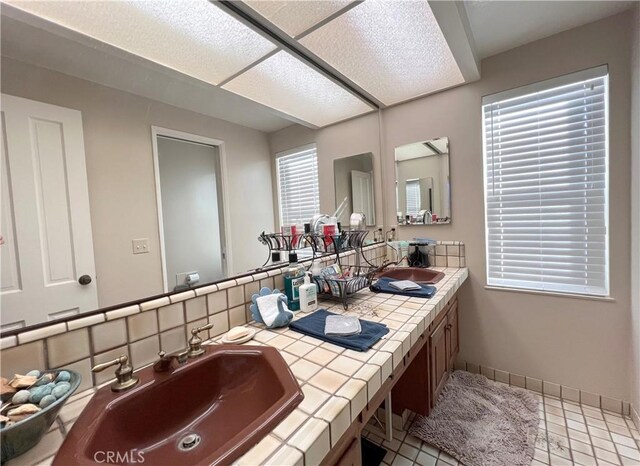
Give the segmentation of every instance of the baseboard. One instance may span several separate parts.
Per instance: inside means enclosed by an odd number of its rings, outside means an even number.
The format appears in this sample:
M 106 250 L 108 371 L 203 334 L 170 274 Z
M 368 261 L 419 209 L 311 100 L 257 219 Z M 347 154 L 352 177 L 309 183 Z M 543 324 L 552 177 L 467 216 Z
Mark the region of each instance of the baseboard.
M 460 360 L 456 360 L 455 368 L 481 374 L 492 380 L 535 391 L 539 393 L 582 404 L 602 409 L 603 410 L 631 417 L 637 428 L 640 423 L 640 419 L 635 408 L 633 410 L 630 403 L 625 401 L 612 398 L 547 381 L 505 371 Z

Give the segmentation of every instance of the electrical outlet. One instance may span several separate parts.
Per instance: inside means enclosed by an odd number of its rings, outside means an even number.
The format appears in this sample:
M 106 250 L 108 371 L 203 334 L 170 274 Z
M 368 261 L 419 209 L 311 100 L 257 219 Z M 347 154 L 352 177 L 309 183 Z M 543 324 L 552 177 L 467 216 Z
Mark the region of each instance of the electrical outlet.
M 132 240 L 132 244 L 133 254 L 140 254 L 149 253 L 149 251 L 148 238 L 142 238 L 140 239 L 136 239 Z

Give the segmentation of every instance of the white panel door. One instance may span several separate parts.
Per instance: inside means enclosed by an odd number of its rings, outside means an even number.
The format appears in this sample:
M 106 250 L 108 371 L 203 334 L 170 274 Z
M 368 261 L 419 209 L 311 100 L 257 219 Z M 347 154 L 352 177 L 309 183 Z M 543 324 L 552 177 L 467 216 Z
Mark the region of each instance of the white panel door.
M 94 309 L 98 307 L 81 112 L 78 111 L 2 94 L 2 161 L 0 234 L 5 237 L 5 244 L 0 247 L 1 277 L 0 305 L 2 330 L 29 325 Z
M 373 180 L 372 173 L 370 173 L 353 170 L 351 172 L 353 211 L 355 213 L 364 213 L 367 226 L 375 225 L 375 215 L 373 193 Z

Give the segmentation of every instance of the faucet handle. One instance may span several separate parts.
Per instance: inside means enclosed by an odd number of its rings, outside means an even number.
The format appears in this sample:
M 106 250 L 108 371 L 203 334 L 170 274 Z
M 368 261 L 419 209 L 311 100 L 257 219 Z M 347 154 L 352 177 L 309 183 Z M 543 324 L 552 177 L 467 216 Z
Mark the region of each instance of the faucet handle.
M 97 373 L 102 371 L 110 367 L 118 365 L 118 367 L 115 372 L 116 380 L 111 386 L 112 391 L 117 392 L 128 389 L 136 385 L 139 381 L 138 377 L 133 376 L 133 366 L 129 364 L 127 355 L 122 355 L 111 361 L 96 365 L 92 368 L 92 372 Z
M 205 352 L 202 346 L 203 339 L 197 334 L 206 330 L 212 329 L 214 324 L 210 323 L 200 327 L 193 328 L 191 331 L 192 336 L 189 340 L 189 349 L 188 356 L 192 358 L 200 355 Z
M 117 358 L 111 361 L 95 365 L 91 370 L 95 373 L 101 372 L 106 369 L 113 366 L 119 365 L 119 369 L 128 364 L 128 358 L 126 355 L 122 355 Z
M 211 323 L 208 324 L 200 327 L 196 327 L 192 329 L 191 328 L 191 333 L 194 337 L 198 335 L 199 333 L 213 328 L 213 324 Z

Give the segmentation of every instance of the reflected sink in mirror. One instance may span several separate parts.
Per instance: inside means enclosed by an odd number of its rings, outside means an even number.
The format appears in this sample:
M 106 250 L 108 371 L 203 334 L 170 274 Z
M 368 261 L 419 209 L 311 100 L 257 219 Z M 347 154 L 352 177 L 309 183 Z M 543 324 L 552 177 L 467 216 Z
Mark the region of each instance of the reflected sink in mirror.
M 246 452 L 278 425 L 305 397 L 285 361 L 275 348 L 252 346 L 216 345 L 206 347 L 206 353 L 197 359 L 192 359 L 171 372 L 155 373 L 151 367 L 139 371 L 140 383 L 136 387 L 125 392 L 115 393 L 106 386 L 96 393 L 72 428 L 55 459 L 53 465 L 89 465 L 105 463 L 107 452 L 120 453 L 115 459 L 117 464 L 138 464 L 143 459 L 146 464 L 181 465 L 215 465 L 230 464 Z
M 426 268 L 408 267 L 398 267 L 385 270 L 375 276 L 379 278 L 385 277 L 400 280 L 408 280 L 422 284 L 434 284 L 440 281 L 444 277 L 444 273 Z

